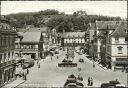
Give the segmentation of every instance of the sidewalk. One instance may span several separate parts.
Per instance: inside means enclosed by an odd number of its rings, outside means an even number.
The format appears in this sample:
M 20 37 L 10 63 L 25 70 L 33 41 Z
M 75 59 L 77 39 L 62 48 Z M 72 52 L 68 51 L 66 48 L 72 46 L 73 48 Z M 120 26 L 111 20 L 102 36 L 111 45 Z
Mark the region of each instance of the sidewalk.
M 19 78 L 14 81 L 2 87 L 3 88 L 14 88 L 21 84 L 25 82 L 27 80 L 19 79 Z

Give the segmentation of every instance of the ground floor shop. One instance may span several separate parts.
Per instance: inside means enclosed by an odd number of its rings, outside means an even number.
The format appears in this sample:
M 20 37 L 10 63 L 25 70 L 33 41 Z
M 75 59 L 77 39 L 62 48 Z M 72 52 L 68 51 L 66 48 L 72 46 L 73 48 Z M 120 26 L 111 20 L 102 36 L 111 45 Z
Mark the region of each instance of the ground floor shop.
M 106 62 L 109 67 L 113 70 L 121 70 L 126 69 L 126 68 L 128 65 L 128 57 L 124 56 L 126 57 L 119 57 L 113 56 L 115 57 L 107 57 L 107 62 Z
M 44 53 L 45 52 L 36 50 L 34 51 L 35 50 L 31 51 L 30 50 L 28 51 L 25 50 L 20 53 L 16 51 L 15 50 L 15 54 L 19 56 L 24 55 L 29 55 L 30 57 L 31 58 L 35 60 L 39 58 L 43 58 L 44 57 Z
M 1 82 L 1 86 L 3 86 L 15 80 L 15 65 L 14 64 L 1 68 L 1 73 L 2 71 L 1 76 L 1 80 L 2 78 Z

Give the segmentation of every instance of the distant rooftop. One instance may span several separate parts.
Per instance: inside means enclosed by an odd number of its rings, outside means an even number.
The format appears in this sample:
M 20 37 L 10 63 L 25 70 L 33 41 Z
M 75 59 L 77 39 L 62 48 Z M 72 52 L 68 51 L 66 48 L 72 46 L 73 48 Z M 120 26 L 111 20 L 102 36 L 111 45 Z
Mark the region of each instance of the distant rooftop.
M 117 27 L 115 31 L 110 35 L 112 36 L 119 37 L 123 37 L 128 36 L 128 30 L 127 25 L 127 21 L 124 21 L 120 22 L 120 23 Z
M 62 36 L 62 37 L 66 38 L 71 37 L 75 38 L 76 37 L 84 37 L 85 36 L 85 32 L 65 32 L 67 33 L 63 33 Z
M 120 21 L 96 21 L 96 26 L 98 30 L 102 30 L 111 29 L 117 29 L 115 28 L 119 25 Z
M 30 32 L 48 32 L 49 30 L 49 28 L 47 27 L 41 27 L 39 28 L 33 27 L 31 28 L 22 28 L 18 29 L 18 32 L 25 32 L 23 31 Z
M 18 32 L 19 35 L 23 36 L 23 38 L 21 42 L 22 43 L 39 43 L 41 35 L 41 32 Z

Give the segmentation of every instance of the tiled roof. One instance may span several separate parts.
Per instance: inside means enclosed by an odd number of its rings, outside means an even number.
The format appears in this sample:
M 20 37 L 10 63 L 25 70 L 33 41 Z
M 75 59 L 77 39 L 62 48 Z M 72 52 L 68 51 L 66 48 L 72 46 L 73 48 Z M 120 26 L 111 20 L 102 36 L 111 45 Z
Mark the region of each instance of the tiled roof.
M 32 32 L 36 32 L 34 31 L 39 32 L 47 32 L 49 28 L 47 27 L 42 27 L 38 28 L 28 28 L 24 29 L 26 28 L 18 29 L 19 32 L 25 32 L 23 31 Z
M 128 36 L 126 32 L 126 29 L 128 32 L 127 23 L 126 21 L 122 21 L 121 23 L 120 21 L 120 26 L 119 24 L 115 31 L 110 35 L 112 36 L 119 37 L 123 37 Z
M 19 32 L 17 33 L 23 36 L 23 40 L 22 38 L 21 43 L 38 43 L 40 41 L 41 33 L 42 32 Z
M 65 32 L 67 33 L 63 33 L 62 36 L 62 37 L 67 38 L 72 37 L 76 38 L 74 37 L 84 37 L 85 36 L 85 32 Z
M 119 25 L 120 22 L 118 21 L 96 21 L 96 25 L 97 29 L 100 29 L 98 30 L 103 29 L 105 30 L 106 28 L 107 30 L 110 29 L 116 29 L 117 25 Z

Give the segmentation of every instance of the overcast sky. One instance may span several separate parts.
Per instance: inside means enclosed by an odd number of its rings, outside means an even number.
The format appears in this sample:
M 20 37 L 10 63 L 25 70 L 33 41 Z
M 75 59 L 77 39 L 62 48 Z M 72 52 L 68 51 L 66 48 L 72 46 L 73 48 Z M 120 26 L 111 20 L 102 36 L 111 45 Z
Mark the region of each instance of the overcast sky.
M 76 11 L 79 10 L 83 10 L 87 12 L 89 14 L 94 14 L 110 16 L 119 16 L 123 18 L 126 18 L 127 16 L 127 1 L 1 1 L 1 14 L 4 15 L 13 13 L 24 12 L 36 12 L 42 10 L 51 9 L 55 9 L 61 12 L 65 12 L 67 14 L 71 14 Z

